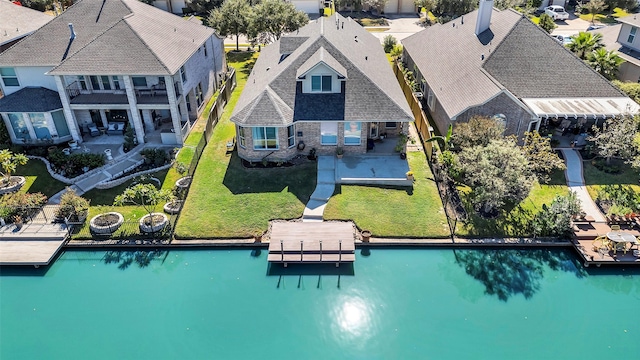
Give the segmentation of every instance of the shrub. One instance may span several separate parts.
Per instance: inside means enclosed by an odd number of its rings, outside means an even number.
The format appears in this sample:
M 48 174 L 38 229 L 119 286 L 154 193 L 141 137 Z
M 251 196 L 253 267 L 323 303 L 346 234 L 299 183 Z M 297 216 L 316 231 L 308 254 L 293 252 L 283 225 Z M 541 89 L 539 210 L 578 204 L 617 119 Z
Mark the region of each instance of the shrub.
M 74 177 L 84 173 L 83 168 L 89 168 L 89 170 L 103 166 L 106 160 L 104 154 L 83 153 L 76 153 L 69 155 L 65 155 L 59 148 L 50 152 L 47 157 L 54 169 L 68 177 Z
M 621 167 L 617 164 L 613 163 L 609 164 L 607 164 L 605 159 L 596 159 L 592 160 L 592 165 L 598 169 L 599 170 L 609 174 L 617 174 L 621 172 Z
M 390 35 L 386 35 L 383 40 L 383 46 L 385 53 L 390 53 L 396 45 L 397 43 L 397 41 L 394 36 Z
M 638 193 L 630 186 L 626 186 L 617 184 L 615 185 L 605 185 L 598 189 L 597 192 L 596 199 L 600 201 L 608 201 L 612 204 L 611 209 L 607 212 L 616 215 L 624 215 L 631 212 L 640 212 L 640 193 Z
M 80 196 L 76 194 L 74 190 L 68 187 L 67 190 L 61 197 L 59 207 L 55 214 L 56 218 L 61 220 L 67 218 L 71 221 L 79 221 L 83 214 L 86 218 L 86 212 L 89 208 L 89 201 Z
M 169 159 L 169 156 L 165 150 L 157 148 L 145 148 L 139 153 L 145 157 L 145 163 L 149 164 L 153 164 L 153 166 L 158 167 L 166 164 Z
M 532 232 L 537 236 L 568 237 L 571 233 L 571 218 L 582 213 L 580 203 L 575 193 L 570 191 L 568 195 L 562 196 L 556 196 L 549 207 L 544 203 L 542 211 L 536 214 L 532 222 Z

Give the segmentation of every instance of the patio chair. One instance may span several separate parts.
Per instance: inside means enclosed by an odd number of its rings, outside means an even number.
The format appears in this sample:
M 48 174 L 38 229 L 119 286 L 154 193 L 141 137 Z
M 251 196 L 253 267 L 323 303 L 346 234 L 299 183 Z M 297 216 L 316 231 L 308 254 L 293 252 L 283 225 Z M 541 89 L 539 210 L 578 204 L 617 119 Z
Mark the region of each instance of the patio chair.
M 619 231 L 621 230 L 620 225 L 611 225 L 610 227 L 612 231 Z
M 599 236 L 592 242 L 593 251 L 598 251 L 602 249 L 610 250 L 610 241 L 604 236 Z
M 614 250 L 615 252 L 619 251 L 623 251 L 623 254 L 627 255 L 626 254 L 628 249 L 627 248 L 627 243 L 625 242 L 618 242 L 620 243 L 616 243 L 612 246 L 614 246 Z
M 91 137 L 94 137 L 99 136 L 102 134 L 96 125 L 90 125 L 88 126 L 88 130 L 89 132 Z

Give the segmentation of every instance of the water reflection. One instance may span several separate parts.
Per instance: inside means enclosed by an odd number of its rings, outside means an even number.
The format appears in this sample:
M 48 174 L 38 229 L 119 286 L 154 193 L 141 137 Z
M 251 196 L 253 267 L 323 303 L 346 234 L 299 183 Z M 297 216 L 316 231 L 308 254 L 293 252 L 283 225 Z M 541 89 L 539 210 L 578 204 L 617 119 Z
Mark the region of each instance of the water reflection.
M 118 264 L 118 269 L 124 270 L 128 268 L 131 264 L 136 263 L 139 268 L 145 268 L 150 264 L 152 260 L 165 257 L 168 253 L 167 251 L 155 250 L 139 250 L 135 251 L 107 251 L 103 258 L 104 264 L 111 264 L 113 263 Z
M 575 257 L 567 251 L 552 251 L 548 249 L 488 249 L 484 250 L 453 250 L 457 264 L 464 268 L 467 274 L 480 281 L 484 285 L 486 294 L 497 296 L 501 301 L 506 301 L 512 296 L 520 294 L 529 299 L 539 290 L 544 276 L 545 266 L 555 271 L 573 272 L 577 277 L 584 277 L 586 273 Z
M 368 339 L 375 335 L 376 329 L 375 322 L 373 316 L 376 305 L 369 300 L 360 296 L 350 295 L 340 297 L 332 306 L 330 313 L 332 320 L 332 327 L 331 325 L 332 334 L 336 342 L 343 343 L 348 346 L 357 346 L 357 344 L 365 344 Z

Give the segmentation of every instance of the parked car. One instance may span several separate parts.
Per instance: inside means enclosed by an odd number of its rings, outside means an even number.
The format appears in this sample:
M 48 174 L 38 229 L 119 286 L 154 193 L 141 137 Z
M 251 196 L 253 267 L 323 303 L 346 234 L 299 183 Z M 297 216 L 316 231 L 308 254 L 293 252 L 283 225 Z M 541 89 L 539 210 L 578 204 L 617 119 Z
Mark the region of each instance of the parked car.
M 556 20 L 566 20 L 569 18 L 569 14 L 565 11 L 564 7 L 557 5 L 553 5 L 545 8 L 545 13 L 553 19 Z

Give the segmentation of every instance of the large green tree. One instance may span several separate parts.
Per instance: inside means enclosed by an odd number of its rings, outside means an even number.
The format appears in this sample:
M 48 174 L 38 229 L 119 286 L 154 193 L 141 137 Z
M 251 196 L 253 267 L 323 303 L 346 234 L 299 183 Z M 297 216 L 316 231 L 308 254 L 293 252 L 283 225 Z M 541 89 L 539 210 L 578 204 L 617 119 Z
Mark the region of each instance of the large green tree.
M 437 14 L 442 15 L 446 15 L 456 17 L 466 14 L 472 11 L 478 7 L 478 0 L 438 0 L 434 9 Z
M 226 0 L 221 7 L 211 11 L 208 20 L 209 25 L 215 29 L 222 36 L 234 35 L 236 38 L 236 50 L 239 50 L 239 36 L 243 34 L 247 34 L 252 14 L 252 10 L 247 0 Z
M 586 60 L 589 54 L 595 50 L 603 47 L 602 40 L 602 33 L 580 32 L 580 33 L 571 37 L 572 41 L 566 45 L 568 49 L 575 53 L 581 60 Z
M 256 39 L 261 43 L 269 43 L 279 39 L 283 34 L 295 31 L 309 22 L 307 14 L 296 9 L 292 3 L 279 0 L 263 0 L 255 6 L 251 19 L 248 31 L 248 36 L 252 39 Z
M 591 16 L 591 23 L 593 24 L 595 16 L 596 15 L 602 13 L 608 6 L 609 5 L 605 4 L 604 0 L 591 0 L 591 1 L 581 6 L 584 10 L 585 8 Z
M 462 149 L 459 155 L 459 159 L 463 174 L 463 182 L 471 188 L 470 197 L 475 209 L 486 214 L 495 214 L 508 203 L 517 204 L 527 197 L 534 182 L 534 177 L 529 174 L 528 168 L 529 164 L 521 149 L 516 143 L 513 137 L 502 139 L 492 140 L 485 146 L 481 145 Z
M 223 0 L 188 0 L 184 3 L 189 9 L 197 13 L 206 14 L 208 15 L 212 10 L 220 6 L 223 2 Z M 152 1 L 154 0 L 149 0 Z
M 603 47 L 593 51 L 587 58 L 587 63 L 599 73 L 608 79 L 611 80 L 615 79 L 617 75 L 620 65 L 625 61 L 614 51 L 608 51 Z
M 548 183 L 550 179 L 551 172 L 555 170 L 564 170 L 566 167 L 563 160 L 553 150 L 550 144 L 550 138 L 541 136 L 537 131 L 532 132 L 526 132 L 523 140 L 524 144 L 522 147 L 523 152 L 529 163 L 529 171 L 536 176 L 539 182 Z
M 363 0 L 364 4 L 365 4 L 376 10 L 378 14 L 381 14 L 389 0 Z
M 599 155 L 605 158 L 608 164 L 612 158 L 617 157 L 622 159 L 629 163 L 637 162 L 640 153 L 635 145 L 636 138 L 640 132 L 640 116 L 634 116 L 626 115 L 619 118 L 608 119 L 603 125 L 602 130 L 594 125 L 593 130 L 595 134 L 588 139 L 594 142 Z
M 451 139 L 451 143 L 457 148 L 464 148 L 476 146 L 487 146 L 491 140 L 502 139 L 505 129 L 503 124 L 495 119 L 482 116 L 474 116 L 467 122 L 459 122 L 455 127 Z

